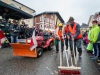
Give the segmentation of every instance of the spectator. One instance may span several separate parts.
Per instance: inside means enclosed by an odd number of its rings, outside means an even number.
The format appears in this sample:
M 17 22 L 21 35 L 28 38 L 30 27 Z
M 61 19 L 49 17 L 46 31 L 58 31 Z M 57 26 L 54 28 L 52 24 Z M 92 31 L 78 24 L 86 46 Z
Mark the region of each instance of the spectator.
M 99 34 L 97 43 L 99 52 L 98 55 L 98 64 L 100 67 L 100 32 L 99 30 Z M 100 24 L 98 24 L 99 28 L 100 31 Z
M 8 24 L 10 28 L 11 23 L 12 24 L 10 19 L 8 23 Z
M 43 30 L 40 29 L 39 32 L 39 36 L 43 36 L 44 34 L 43 35 Z
M 35 26 L 31 26 L 33 27 L 30 29 L 31 36 L 32 36 L 34 29 L 35 31 Z
M 96 60 L 98 57 L 98 49 L 97 48 L 98 44 L 97 43 L 99 34 L 100 28 L 99 28 L 96 20 L 95 20 L 91 23 L 93 24 L 92 27 L 91 34 L 89 40 L 90 38 L 90 43 L 93 43 L 94 52 L 94 56 L 90 57 L 94 60 Z
M 37 25 L 35 29 L 36 35 L 37 37 L 39 34 L 39 29 Z
M 86 48 L 89 42 L 88 36 L 90 28 L 91 27 L 87 28 L 88 29 L 84 32 L 83 37 L 83 41 L 85 47 L 86 45 Z
M 6 21 L 6 23 L 8 23 L 9 17 L 10 13 L 9 15 L 9 10 L 6 8 L 4 8 L 4 10 L 2 14 L 2 19 L 3 17 Z
M 20 28 L 19 39 L 25 39 L 25 23 L 26 22 L 22 21 L 22 25 L 20 25 Z
M 2 19 L 2 23 L 0 24 L 0 28 L 3 32 L 7 38 L 8 40 L 5 41 L 2 47 L 8 47 L 9 45 L 10 38 L 9 29 L 9 25 L 7 24 L 5 19 Z
M 84 37 L 88 34 L 91 27 L 88 27 L 86 31 L 83 33 L 83 37 Z
M 59 40 L 61 40 L 61 52 L 63 53 L 64 42 L 63 37 L 63 32 L 62 34 L 63 30 L 63 25 L 64 24 L 60 23 L 58 24 L 59 28 L 58 27 L 55 33 L 55 40 L 56 52 L 57 54 L 59 51 Z
M 10 27 L 10 31 L 11 39 L 11 43 L 15 43 L 18 42 L 18 37 L 20 30 L 20 29 L 19 25 L 18 25 L 16 20 L 13 20 L 13 23 Z
M 30 28 L 27 26 L 25 26 L 25 38 L 30 38 L 31 37 Z
M 5 28 L 6 24 L 5 18 L 4 20 L 3 18 L 0 24 L 0 29 L 4 32 L 5 32 Z

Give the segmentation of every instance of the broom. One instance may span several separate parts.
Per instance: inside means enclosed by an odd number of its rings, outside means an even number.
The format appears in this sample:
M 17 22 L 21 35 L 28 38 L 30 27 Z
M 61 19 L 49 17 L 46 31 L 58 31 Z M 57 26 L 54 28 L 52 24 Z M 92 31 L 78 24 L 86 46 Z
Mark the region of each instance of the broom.
M 72 61 L 71 51 L 68 52 L 70 52 L 71 60 L 71 66 L 69 66 L 68 55 L 67 53 L 68 49 L 66 52 L 65 44 L 65 40 L 64 43 L 64 51 L 66 55 L 67 66 L 63 66 L 61 65 L 57 67 L 60 69 L 60 73 L 63 74 L 81 74 L 79 70 L 81 69 L 81 67 L 77 67 L 77 63 L 75 55 L 74 46 L 74 40 L 73 43 L 73 49 L 74 57 L 74 61 L 76 66 L 73 65 L 73 59 Z M 61 50 L 61 46 L 59 46 L 60 51 Z M 61 61 L 60 61 L 61 63 L 63 62 Z M 69 44 L 69 43 L 68 42 L 68 44 Z M 69 48 L 69 50 L 70 50 L 70 49 Z

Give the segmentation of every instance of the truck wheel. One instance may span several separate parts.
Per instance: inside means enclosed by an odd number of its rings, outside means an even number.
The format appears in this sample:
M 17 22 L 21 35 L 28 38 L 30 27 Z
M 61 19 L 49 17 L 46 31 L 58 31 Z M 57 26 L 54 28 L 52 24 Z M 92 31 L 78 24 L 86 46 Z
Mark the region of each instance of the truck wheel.
M 41 57 L 43 53 L 43 49 L 42 48 L 38 48 L 37 53 L 37 57 Z
M 53 42 L 51 42 L 48 49 L 51 50 L 53 50 L 54 44 L 53 46 Z

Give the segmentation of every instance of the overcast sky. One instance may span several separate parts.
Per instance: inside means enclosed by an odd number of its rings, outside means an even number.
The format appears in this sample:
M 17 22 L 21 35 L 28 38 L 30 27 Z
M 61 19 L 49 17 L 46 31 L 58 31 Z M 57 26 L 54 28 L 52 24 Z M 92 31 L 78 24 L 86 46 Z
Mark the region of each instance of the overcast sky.
M 92 15 L 96 13 L 94 12 L 99 12 L 100 10 L 100 0 L 16 0 L 19 2 L 35 10 L 36 12 L 36 14 L 43 13 L 41 12 L 48 11 L 58 11 L 66 23 L 71 15 L 72 16 L 74 17 L 76 22 L 80 24 L 84 23 L 88 23 L 88 22 L 90 15 Z

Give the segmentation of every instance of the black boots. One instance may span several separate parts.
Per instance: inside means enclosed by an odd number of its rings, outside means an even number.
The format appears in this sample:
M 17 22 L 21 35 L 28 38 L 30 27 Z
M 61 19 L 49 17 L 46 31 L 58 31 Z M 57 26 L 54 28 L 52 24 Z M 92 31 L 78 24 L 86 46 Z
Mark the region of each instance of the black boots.
M 79 56 L 83 55 L 82 54 L 82 49 L 80 48 L 78 48 Z

